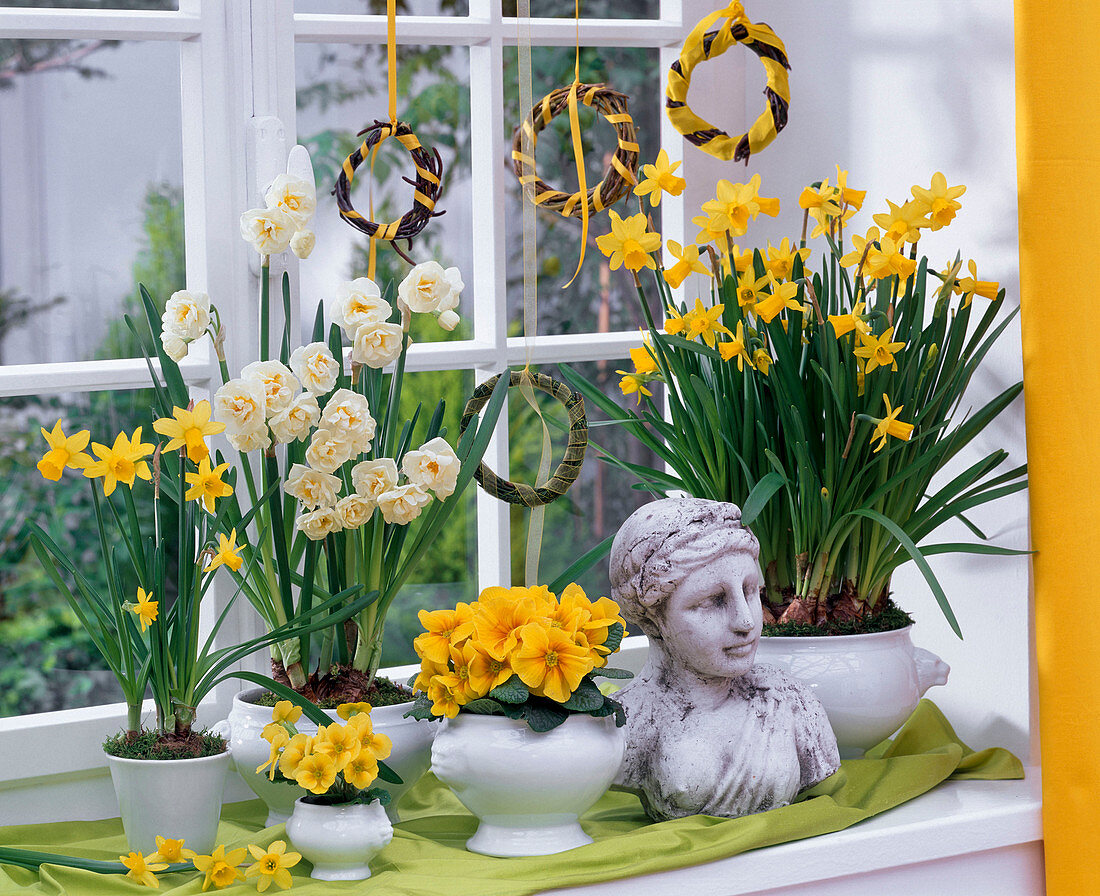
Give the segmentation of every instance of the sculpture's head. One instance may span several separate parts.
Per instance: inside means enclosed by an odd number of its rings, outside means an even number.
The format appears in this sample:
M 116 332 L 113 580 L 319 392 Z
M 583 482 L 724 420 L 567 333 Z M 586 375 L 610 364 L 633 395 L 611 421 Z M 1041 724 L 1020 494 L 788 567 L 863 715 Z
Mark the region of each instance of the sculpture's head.
M 752 666 L 761 631 L 762 611 L 759 596 L 762 580 L 757 561 L 760 546 L 752 533 L 741 524 L 739 508 L 731 504 L 692 498 L 667 498 L 649 503 L 630 516 L 617 533 L 610 554 L 610 578 L 613 595 L 626 617 L 658 645 L 675 663 L 705 678 L 730 678 L 745 674 Z

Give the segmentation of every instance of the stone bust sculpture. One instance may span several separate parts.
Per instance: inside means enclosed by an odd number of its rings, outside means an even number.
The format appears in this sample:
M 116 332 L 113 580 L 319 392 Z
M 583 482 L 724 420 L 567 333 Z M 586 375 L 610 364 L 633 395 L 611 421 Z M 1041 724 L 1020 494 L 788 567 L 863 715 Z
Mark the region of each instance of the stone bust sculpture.
M 757 539 L 741 523 L 736 505 L 692 498 L 669 498 L 648 503 L 627 519 L 614 540 L 610 557 L 611 592 L 628 620 L 650 638 L 649 654 L 642 672 L 616 695 L 627 711 L 627 751 L 616 784 L 638 795 L 648 815 L 660 820 L 699 813 L 735 817 L 786 805 L 801 791 L 827 778 L 840 767 L 837 745 L 823 708 L 809 690 L 774 667 L 753 665 L 762 625 Z

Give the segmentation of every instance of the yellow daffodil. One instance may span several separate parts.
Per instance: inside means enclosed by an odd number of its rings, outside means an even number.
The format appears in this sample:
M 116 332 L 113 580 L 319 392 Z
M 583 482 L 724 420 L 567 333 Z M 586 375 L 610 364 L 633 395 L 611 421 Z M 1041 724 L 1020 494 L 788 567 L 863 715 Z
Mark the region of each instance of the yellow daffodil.
M 327 757 L 331 760 L 335 768 L 336 772 L 340 772 L 359 753 L 360 744 L 357 732 L 348 726 L 334 723 L 320 729 L 314 739 L 313 754 Z
M 746 346 L 743 322 L 738 320 L 735 331 L 730 340 L 719 342 L 717 348 L 723 360 L 728 361 L 736 358 L 738 370 L 744 372 L 744 362 L 751 359 Z
M 454 718 L 463 704 L 459 701 L 459 697 L 448 684 L 444 674 L 433 678 L 428 684 L 427 695 L 432 702 L 431 711 L 433 715 Z
M 156 862 L 177 863 L 189 859 L 193 852 L 184 848 L 185 839 L 178 839 L 166 838 L 155 834 L 156 852 L 147 858 L 147 862 Z
M 84 469 L 93 462 L 91 457 L 83 450 L 88 446 L 90 435 L 88 430 L 79 431 L 70 436 L 66 436 L 61 428 L 60 418 L 51 431 L 39 428 L 48 445 L 49 449 L 36 466 L 44 478 L 58 482 L 65 468 Z
M 139 852 L 131 852 L 125 856 L 119 856 L 119 861 L 128 868 L 126 876 L 145 886 L 159 889 L 159 882 L 153 872 L 164 870 L 168 867 L 166 863 L 154 863 L 155 853 L 146 858 Z
M 367 702 L 340 703 L 337 708 L 337 715 L 346 721 L 350 720 L 354 716 L 366 714 L 368 718 L 372 710 L 371 704 Z
M 735 244 L 731 247 L 729 256 L 732 260 L 734 269 L 740 274 L 742 274 L 753 269 L 754 261 L 754 252 L 751 248 L 742 252 L 739 246 Z
M 659 250 L 661 243 L 660 234 L 647 231 L 647 219 L 641 212 L 623 219 L 612 209 L 609 213 L 612 228 L 610 233 L 597 237 L 596 242 L 601 252 L 610 259 L 609 265 L 612 271 L 624 265 L 628 270 L 637 271 L 643 268 L 656 269 L 656 263 L 650 254 Z
M 877 424 L 870 440 L 872 444 L 877 438 L 881 440 L 873 453 L 878 453 L 886 444 L 888 435 L 904 440 L 909 440 L 914 429 L 914 424 L 904 422 L 897 419 L 904 406 L 892 408 L 888 395 L 882 394 L 887 410 L 887 417 L 880 419 L 876 419 Z
M 844 267 L 856 266 L 863 262 L 865 250 L 869 252 L 867 245 L 880 241 L 881 233 L 878 228 L 873 226 L 867 230 L 866 237 L 862 237 L 857 234 L 851 234 L 853 249 L 841 257 L 840 264 Z
M 374 731 L 368 714 L 361 713 L 352 717 L 348 723 L 348 728 L 354 732 L 360 745 L 360 754 L 367 752 L 376 760 L 383 760 L 390 756 L 392 749 L 392 741 L 387 735 Z
M 629 355 L 635 369 L 635 372 L 639 374 L 648 374 L 658 372 L 658 365 L 651 348 L 648 344 L 643 344 L 643 346 L 629 350 Z
M 189 459 L 196 464 L 210 455 L 204 437 L 225 431 L 225 423 L 210 421 L 212 409 L 209 401 L 203 400 L 194 405 L 194 410 L 173 407 L 173 417 L 161 418 L 154 421 L 153 428 L 159 434 L 167 436 L 171 439 L 163 448 L 168 451 L 180 448 L 185 449 Z
M 185 472 L 186 483 L 190 486 L 185 493 L 185 500 L 201 500 L 208 513 L 213 513 L 216 499 L 228 496 L 234 492 L 231 485 L 223 481 L 221 477 L 228 469 L 228 463 L 223 463 L 212 469 L 208 457 L 198 463 L 198 472 Z
M 999 293 L 999 283 L 994 281 L 979 281 L 975 260 L 968 260 L 968 269 L 971 275 L 970 277 L 957 279 L 953 288 L 953 292 L 964 296 L 962 304 L 964 308 L 970 304 L 975 293 L 990 300 L 996 300 Z
M 916 271 L 916 260 L 907 257 L 901 252 L 902 244 L 897 242 L 889 236 L 884 236 L 875 244 L 868 248 L 863 270 L 874 279 L 882 279 L 897 275 L 902 282 Z
M 724 251 L 728 243 L 726 230 L 720 229 L 712 229 L 710 215 L 703 215 L 695 216 L 690 220 L 700 229 L 694 241 L 698 245 L 714 244 L 718 246 Z
M 614 371 L 622 376 L 619 382 L 620 391 L 623 396 L 636 395 L 639 407 L 642 396 L 651 397 L 653 393 L 647 388 L 646 384 L 648 381 L 646 377 L 633 373 L 620 370 Z
M 794 259 L 799 256 L 804 264 L 811 251 L 808 247 L 796 249 L 792 246 L 789 239 L 784 237 L 779 247 L 773 247 L 769 240 L 767 247 L 767 257 L 765 261 L 765 267 L 777 280 L 790 278 L 793 270 Z
M 833 325 L 835 335 L 838 339 L 849 332 L 856 331 L 861 336 L 870 334 L 870 324 L 862 318 L 865 312 L 866 302 L 858 302 L 848 314 L 840 315 L 828 315 L 828 322 Z
M 245 879 L 256 877 L 257 892 L 265 892 L 272 882 L 282 889 L 289 889 L 292 885 L 292 879 L 288 869 L 295 866 L 301 859 L 301 854 L 286 851 L 287 845 L 284 840 L 276 840 L 265 848 L 251 844 L 248 849 L 255 861 L 245 872 Z
M 579 646 L 562 629 L 554 629 L 535 621 L 524 626 L 520 634 L 520 645 L 511 658 L 514 671 L 533 693 L 560 703 L 566 702 L 585 676 L 595 667 L 587 649 Z
M 151 594 L 138 586 L 136 603 L 127 605 L 130 610 L 138 619 L 142 634 L 146 631 L 147 627 L 157 619 L 158 613 L 158 602 L 151 599 Z
M 770 294 L 765 294 L 757 303 L 754 310 L 756 315 L 766 322 L 770 322 L 784 309 L 803 311 L 803 304 L 796 298 L 798 291 L 798 284 L 790 282 L 780 284 L 771 279 L 772 290 Z
M 827 178 L 817 186 L 808 186 L 804 188 L 799 197 L 798 203 L 800 208 L 809 211 L 820 211 L 825 217 L 834 218 L 841 214 L 841 192 L 836 186 L 831 186 Z
M 87 478 L 103 478 L 104 494 L 110 497 L 119 482 L 132 488 L 135 478 L 151 480 L 151 472 L 147 463 L 142 459 L 153 452 L 154 445 L 141 442 L 141 426 L 135 429 L 133 436 L 128 438 L 124 433 L 119 433 L 112 447 L 92 442 L 92 449 L 98 459 L 87 465 L 83 471 Z
M 961 204 L 955 200 L 967 190 L 963 185 L 948 187 L 945 176 L 940 172 L 936 172 L 932 177 L 930 189 L 914 185 L 911 194 L 920 205 L 924 214 L 931 220 L 930 228 L 934 231 L 949 225 L 953 220 L 957 211 L 961 208 Z
M 420 657 L 440 665 L 446 665 L 449 658 L 451 646 L 458 643 L 473 634 L 473 613 L 470 604 L 460 601 L 453 610 L 447 609 L 433 611 L 423 610 L 419 611 L 418 618 L 425 631 L 414 640 L 414 648 Z
M 203 572 L 209 572 L 223 565 L 234 571 L 239 570 L 243 564 L 243 559 L 239 553 L 242 547 L 235 544 L 236 535 L 235 528 L 228 539 L 222 533 L 218 533 L 218 544 L 217 549 L 209 564 L 204 568 Z
M 641 196 L 649 195 L 652 206 L 659 206 L 663 193 L 667 193 L 672 196 L 680 196 L 686 187 L 686 180 L 674 173 L 682 162 L 671 163 L 666 150 L 661 149 L 654 164 L 646 164 L 642 166 L 642 174 L 643 178 L 634 189 L 635 194 Z
M 670 239 L 667 243 L 668 250 L 677 260 L 676 264 L 663 272 L 664 279 L 674 288 L 678 288 L 690 273 L 709 274 L 708 268 L 700 261 L 698 245 L 688 245 L 683 247 L 677 242 Z
M 192 858 L 192 862 L 197 870 L 205 874 L 202 888 L 204 892 L 212 885 L 217 889 L 225 888 L 244 876 L 237 868 L 246 859 L 247 851 L 245 847 L 231 850 L 227 853 L 224 845 L 219 845 L 213 851 L 211 855 L 196 855 Z
M 688 339 L 702 338 L 708 346 L 714 347 L 717 333 L 730 334 L 729 330 L 721 323 L 720 318 L 724 308 L 724 304 L 717 304 L 709 309 L 705 309 L 700 299 L 696 299 L 695 307 L 691 313 L 691 317 L 684 335 Z
M 692 321 L 694 312 L 689 312 L 682 314 L 673 306 L 669 305 L 666 309 L 666 319 L 664 325 L 665 332 L 670 335 L 678 335 L 685 334 L 690 326 Z
M 846 181 L 849 172 L 841 169 L 837 164 L 837 187 L 840 191 L 842 204 L 846 205 L 858 211 L 861 208 L 866 195 L 866 191 L 857 190 L 848 187 Z
M 378 773 L 378 761 L 370 752 L 360 751 L 348 764 L 343 770 L 343 775 L 348 784 L 358 789 L 363 790 L 369 787 L 376 780 Z
M 759 348 L 754 351 L 752 358 L 753 366 L 761 373 L 765 376 L 768 376 L 772 360 L 765 349 Z
M 757 302 L 765 297 L 763 290 L 769 282 L 767 275 L 757 278 L 751 267 L 739 275 L 736 293 L 738 302 L 743 314 L 753 313 Z
M 853 353 L 858 357 L 865 359 L 864 372 L 869 374 L 878 367 L 891 366 L 892 370 L 897 371 L 897 365 L 894 355 L 905 347 L 905 342 L 892 342 L 893 326 L 879 336 L 860 334 L 861 347 L 855 348 Z
M 779 199 L 759 196 L 760 175 L 755 173 L 747 184 L 736 184 L 724 179 L 719 181 L 716 186 L 716 199 L 703 203 L 702 210 L 709 218 L 707 226 L 711 231 L 725 231 L 734 236 L 740 236 L 747 232 L 748 223 L 760 214 L 764 214 L 774 217 L 778 215 L 780 208 Z
M 308 734 L 300 733 L 291 737 L 284 747 L 280 756 L 278 766 L 279 771 L 286 777 L 293 779 L 301 762 L 312 753 L 312 739 Z
M 923 205 L 914 199 L 900 206 L 887 199 L 889 213 L 873 214 L 873 221 L 884 229 L 883 233 L 884 237 L 890 238 L 899 244 L 905 242 L 915 243 L 920 238 L 920 228 L 931 227 L 931 222 L 925 215 Z
M 298 785 L 316 795 L 324 794 L 334 783 L 339 770 L 336 761 L 329 755 L 312 751 L 299 762 L 295 771 L 294 778 Z
M 815 222 L 815 226 L 810 233 L 810 238 L 815 239 L 825 233 L 834 234 L 857 212 L 854 207 L 844 206 L 840 215 L 830 216 L 822 209 L 810 209 L 808 214 Z

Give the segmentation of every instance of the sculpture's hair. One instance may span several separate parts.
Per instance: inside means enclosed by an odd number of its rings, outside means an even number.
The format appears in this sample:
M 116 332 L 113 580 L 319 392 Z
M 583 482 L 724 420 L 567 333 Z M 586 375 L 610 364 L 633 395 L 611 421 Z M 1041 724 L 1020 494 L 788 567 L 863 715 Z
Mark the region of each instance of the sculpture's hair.
M 625 617 L 650 637 L 658 637 L 666 601 L 686 577 L 718 556 L 741 551 L 749 552 L 755 561 L 759 556 L 759 544 L 754 535 L 742 525 L 740 508 L 732 504 L 686 497 L 663 499 L 646 504 L 628 518 L 615 537 L 610 554 L 610 580 L 613 598 L 619 605 Z

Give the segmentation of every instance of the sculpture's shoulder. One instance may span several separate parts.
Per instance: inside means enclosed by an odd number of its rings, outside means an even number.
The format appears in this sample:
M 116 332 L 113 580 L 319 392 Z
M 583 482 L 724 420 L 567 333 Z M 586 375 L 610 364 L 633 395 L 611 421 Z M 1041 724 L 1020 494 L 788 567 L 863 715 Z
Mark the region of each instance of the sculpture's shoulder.
M 800 790 L 813 786 L 833 774 L 841 765 L 835 736 L 823 707 L 810 688 L 782 670 L 772 666 L 762 664 L 754 666 L 745 680 L 768 697 L 778 711 L 789 717 L 791 730 L 801 767 Z

